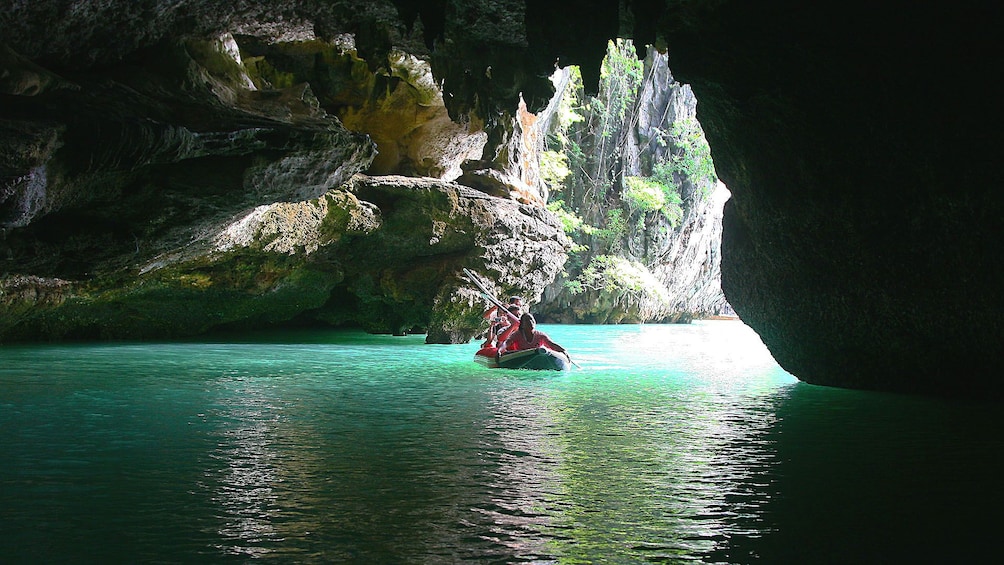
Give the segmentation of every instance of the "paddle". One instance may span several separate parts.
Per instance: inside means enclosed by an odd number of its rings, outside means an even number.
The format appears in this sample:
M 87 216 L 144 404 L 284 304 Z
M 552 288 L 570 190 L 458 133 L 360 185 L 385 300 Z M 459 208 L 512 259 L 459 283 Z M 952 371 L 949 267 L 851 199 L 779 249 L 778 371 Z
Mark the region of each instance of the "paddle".
M 499 308 L 502 313 L 514 321 L 518 321 L 518 319 L 508 311 L 508 307 L 500 301 L 488 290 L 487 286 L 482 283 L 473 272 L 464 267 L 463 271 L 467 278 L 478 287 L 482 294 L 482 295 Z

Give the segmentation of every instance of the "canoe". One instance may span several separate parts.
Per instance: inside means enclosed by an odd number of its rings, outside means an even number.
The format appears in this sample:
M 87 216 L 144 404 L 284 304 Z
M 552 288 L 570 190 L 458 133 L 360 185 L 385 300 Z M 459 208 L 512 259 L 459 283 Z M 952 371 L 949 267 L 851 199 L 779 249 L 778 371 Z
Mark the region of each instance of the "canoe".
M 543 347 L 505 353 L 496 359 L 494 348 L 485 347 L 475 355 L 475 361 L 493 368 L 544 370 L 564 371 L 570 368 L 569 360 L 566 355 Z

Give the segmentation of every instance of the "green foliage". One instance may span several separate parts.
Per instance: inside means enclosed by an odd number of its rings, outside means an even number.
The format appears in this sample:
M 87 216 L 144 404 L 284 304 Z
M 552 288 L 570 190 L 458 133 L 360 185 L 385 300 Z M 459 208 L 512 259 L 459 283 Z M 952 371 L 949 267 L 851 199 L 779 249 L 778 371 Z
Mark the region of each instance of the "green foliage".
M 663 215 L 672 228 L 676 228 L 682 222 L 684 214 L 684 209 L 680 203 L 668 203 L 661 211 Z
M 673 180 L 672 167 L 671 163 L 663 163 L 655 167 L 653 177 L 639 177 L 633 176 L 625 177 L 622 199 L 631 211 L 638 211 L 644 214 L 651 212 L 660 212 L 674 229 L 682 220 L 684 214 L 679 185 Z
M 665 238 L 667 231 L 680 227 L 688 207 L 717 181 L 709 147 L 697 119 L 683 120 L 655 132 L 656 138 L 635 169 L 633 159 L 625 159 L 625 147 L 637 119 L 638 99 L 645 77 L 645 66 L 630 40 L 609 41 L 601 67 L 597 95 L 585 96 L 578 68 L 573 68 L 547 138 L 547 150 L 541 158 L 541 175 L 552 187 L 552 196 L 563 201 L 549 206 L 561 220 L 566 233 L 576 244 L 566 263 L 566 292 L 575 294 L 612 285 L 622 298 L 647 286 L 645 298 L 631 297 L 645 301 L 658 300 L 656 287 L 664 289 L 642 265 L 633 265 L 626 258 L 617 263 L 611 257 L 630 254 L 626 248 L 629 237 L 656 237 L 655 229 Z M 699 192 L 692 195 L 691 184 Z
M 551 129 L 547 132 L 546 147 L 540 158 L 541 178 L 549 184 L 553 195 L 568 194 L 571 187 L 579 180 L 572 173 L 573 169 L 579 169 L 586 158 L 576 137 L 569 135 L 569 131 L 585 120 L 580 103 L 580 96 L 583 91 L 581 73 L 577 66 L 568 69 L 569 79 L 558 106 L 556 117 L 551 123 Z
M 718 181 L 711 155 L 710 147 L 699 123 L 696 119 L 688 118 L 673 123 L 669 132 L 662 132 L 663 136 L 668 137 L 675 149 L 669 162 L 671 171 L 689 179 L 702 190 L 701 197 L 707 197 L 707 189 Z
M 620 207 L 608 210 L 606 220 L 606 224 L 604 228 L 595 230 L 594 235 L 605 247 L 611 251 L 618 251 L 621 247 L 624 239 L 628 232 L 627 227 L 627 222 Z
M 665 197 L 665 201 L 663 206 L 660 210 L 671 226 L 676 228 L 682 220 L 684 213 L 680 185 L 675 181 L 675 177 L 673 173 L 674 167 L 671 162 L 664 162 L 656 165 L 653 169 L 653 180 L 658 183 L 662 190 Z
M 615 41 L 608 41 L 607 51 L 601 65 L 599 95 L 595 101 L 597 105 L 595 109 L 606 114 L 610 119 L 606 120 L 610 126 L 623 121 L 628 110 L 633 107 L 643 76 L 643 62 L 637 58 L 636 51 L 631 40 L 619 39 Z M 606 136 L 610 134 L 613 128 L 603 130 L 602 135 Z
M 560 140 L 563 144 L 568 141 L 565 136 L 569 129 L 575 124 L 584 121 L 585 117 L 578 111 L 581 109 L 578 93 L 582 90 L 581 70 L 576 66 L 572 66 L 569 71 L 571 74 L 568 88 L 566 88 L 558 107 L 557 114 L 556 135 L 558 135 Z
M 585 290 L 582 283 L 579 279 L 571 279 L 564 281 L 564 287 L 568 290 L 569 294 L 574 295 L 582 293 Z
M 571 236 L 580 230 L 584 223 L 582 218 L 567 208 L 563 200 L 555 200 L 548 203 L 547 207 L 559 220 L 566 235 Z
M 568 158 L 563 152 L 547 150 L 541 153 L 539 166 L 541 179 L 551 186 L 559 186 L 571 173 L 569 167 Z
M 583 236 L 592 234 L 595 228 L 585 223 L 583 219 L 572 211 L 568 209 L 563 200 L 555 200 L 548 203 L 547 207 L 558 219 L 561 223 L 564 232 L 573 242 L 572 246 L 569 252 L 573 265 L 581 265 L 581 260 L 577 256 L 588 249 L 581 242 Z
M 601 65 L 597 96 L 588 98 L 582 105 L 585 117 L 584 124 L 577 128 L 577 135 L 569 137 L 577 138 L 582 148 L 582 159 L 572 159 L 573 169 L 580 174 L 577 181 L 583 189 L 581 198 L 584 202 L 590 200 L 601 206 L 617 179 L 619 157 L 624 141 L 624 137 L 633 118 L 637 97 L 644 75 L 644 63 L 638 59 L 631 40 L 608 41 L 606 56 Z
M 614 294 L 634 296 L 648 295 L 665 302 L 668 298 L 665 288 L 651 272 L 641 264 L 615 255 L 596 255 L 577 279 L 582 289 L 590 289 Z
M 624 187 L 621 197 L 631 210 L 638 211 L 645 213 L 662 210 L 666 203 L 666 198 L 663 185 L 648 177 L 629 176 L 624 178 Z

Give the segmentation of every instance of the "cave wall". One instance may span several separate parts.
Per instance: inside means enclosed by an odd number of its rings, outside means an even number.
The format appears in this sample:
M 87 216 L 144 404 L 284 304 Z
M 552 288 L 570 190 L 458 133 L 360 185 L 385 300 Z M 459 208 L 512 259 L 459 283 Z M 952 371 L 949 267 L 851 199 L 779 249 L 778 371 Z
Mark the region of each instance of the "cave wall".
M 0 1 L 0 41 L 12 50 L 3 55 L 4 137 L 18 140 L 16 154 L 4 153 L 5 178 L 27 181 L 60 132 L 40 120 L 10 125 L 12 98 L 63 86 L 60 75 L 107 67 L 159 42 L 188 36 L 211 37 L 227 32 L 272 38 L 332 37 L 352 32 L 363 60 L 379 66 L 394 47 L 429 58 L 452 116 L 481 115 L 492 147 L 521 92 L 530 109 L 543 107 L 551 93 L 546 78 L 555 63 L 582 65 L 585 82 L 593 85 L 606 40 L 618 34 L 667 47 L 676 79 L 691 86 L 700 102 L 698 117 L 708 135 L 719 174 L 734 194 L 725 209 L 722 260 L 723 289 L 738 314 L 760 334 L 780 364 L 804 381 L 837 386 L 940 393 L 1002 393 L 1001 263 L 996 244 L 1002 230 L 998 150 L 1001 127 L 1000 50 L 990 6 L 970 0 L 945 4 L 843 2 L 838 3 L 640 0 L 557 2 L 539 0 L 315 1 L 310 0 L 77 2 Z
M 973 2 L 946 4 L 866 3 L 817 4 L 719 2 L 668 30 L 672 68 L 681 81 L 691 83 L 700 102 L 699 117 L 708 135 L 720 176 L 734 193 L 724 214 L 723 287 L 739 315 L 760 334 L 780 364 L 803 380 L 814 383 L 887 390 L 1001 393 L 1002 361 L 996 351 L 1004 340 L 1000 324 L 1002 265 L 995 247 L 1001 233 L 1000 169 L 996 162 L 1000 123 L 999 88 L 988 79 L 1001 73 L 984 7 Z

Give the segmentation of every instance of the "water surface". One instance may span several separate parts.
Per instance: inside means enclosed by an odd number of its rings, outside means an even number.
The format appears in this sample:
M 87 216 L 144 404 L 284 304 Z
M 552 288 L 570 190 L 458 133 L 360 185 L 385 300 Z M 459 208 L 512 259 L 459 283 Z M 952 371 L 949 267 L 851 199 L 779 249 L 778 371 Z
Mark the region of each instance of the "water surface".
M 1000 437 L 996 406 L 824 388 L 799 383 L 776 364 L 754 333 L 739 322 L 720 321 L 668 326 L 541 326 L 569 350 L 580 367 L 564 373 L 487 369 L 471 361 L 477 345 L 424 345 L 424 336 L 372 336 L 350 331 L 291 331 L 174 343 L 0 346 L 0 562 L 191 563 L 199 562 L 396 563 L 906 563 L 929 558 L 965 561 L 992 547 L 1000 521 Z

